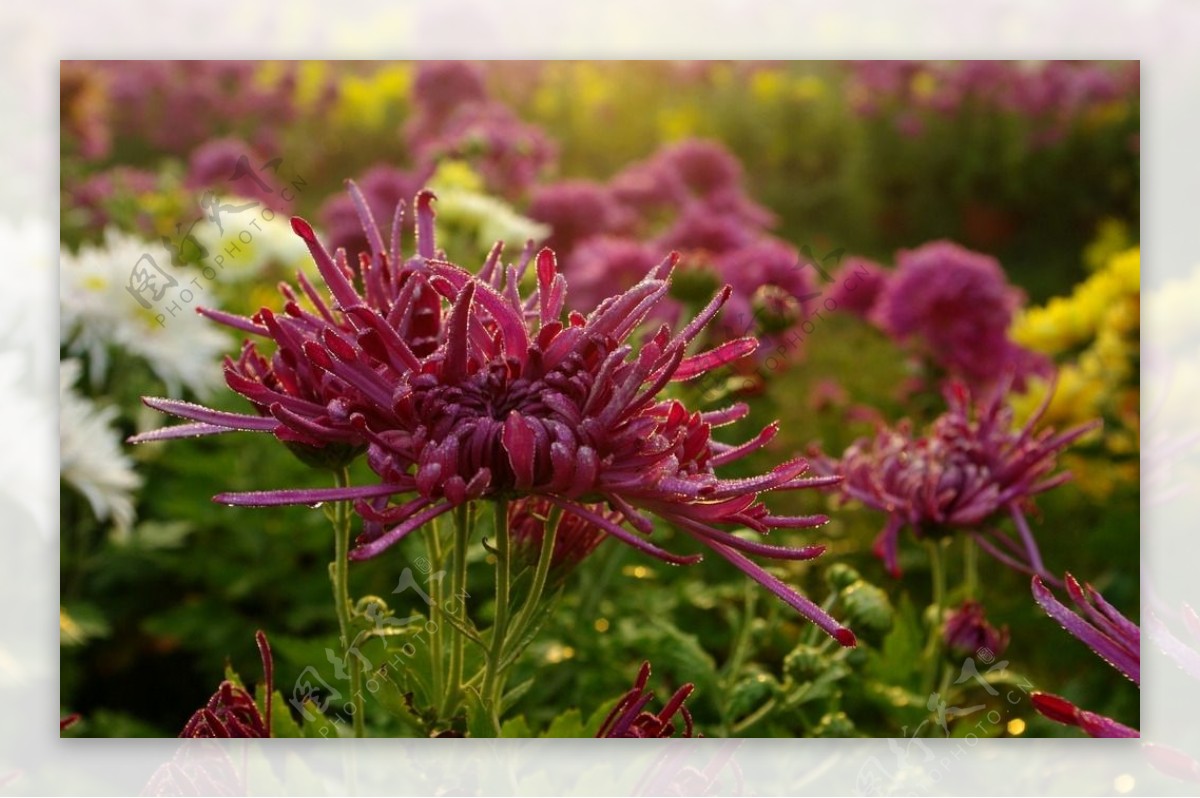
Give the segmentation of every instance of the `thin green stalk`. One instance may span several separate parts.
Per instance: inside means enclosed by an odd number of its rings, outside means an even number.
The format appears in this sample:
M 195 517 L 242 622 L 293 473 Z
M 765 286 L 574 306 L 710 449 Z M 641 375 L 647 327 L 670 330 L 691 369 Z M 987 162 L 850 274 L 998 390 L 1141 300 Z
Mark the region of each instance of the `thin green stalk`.
M 946 576 L 942 553 L 942 543 L 938 540 L 926 540 L 926 547 L 929 554 L 930 562 L 933 601 L 932 605 L 933 611 L 925 653 L 928 671 L 926 682 L 932 690 L 936 687 L 941 655 L 942 635 L 942 627 L 946 590 Z
M 448 625 L 444 618 L 444 592 L 443 577 L 430 579 L 429 591 L 430 599 L 430 620 L 435 626 L 430 638 L 431 675 L 433 698 L 435 702 L 441 700 L 444 696 L 443 654 Z M 428 556 L 430 561 L 430 573 L 435 576 L 442 571 L 443 554 L 441 542 L 441 531 L 435 518 L 426 529 L 426 539 Z
M 728 737 L 732 732 L 730 724 L 732 719 L 728 717 L 729 707 L 729 698 L 732 694 L 733 685 L 748 653 L 751 627 L 754 619 L 757 600 L 757 586 L 747 580 L 744 592 L 744 610 L 734 643 L 721 680 L 721 713 Z
M 348 557 L 350 534 L 351 503 L 347 501 L 337 501 L 334 507 L 335 557 L 330 566 L 335 606 L 339 624 L 341 649 L 349 670 L 352 703 L 354 710 L 352 719 L 355 737 L 365 737 L 364 702 L 362 691 L 361 663 L 359 657 L 351 655 L 351 606 L 349 592 Z M 339 487 L 349 487 L 349 472 L 346 467 L 335 472 L 335 484 Z
M 455 513 L 455 525 L 454 542 L 451 558 L 452 567 L 451 586 L 455 626 L 458 631 L 451 642 L 449 670 L 446 682 L 447 690 L 441 713 L 442 717 L 448 717 L 454 710 L 462 694 L 466 636 L 462 631 L 468 624 L 465 598 L 467 579 L 467 554 L 475 519 L 475 502 L 468 502 L 459 506 Z
M 968 535 L 962 535 L 964 551 L 965 590 L 968 598 L 973 599 L 977 597 L 979 581 L 978 567 L 979 555 L 978 547 L 974 540 Z
M 503 682 L 501 675 L 501 664 L 504 646 L 507 638 L 511 579 L 511 564 L 508 522 L 508 500 L 501 499 L 495 502 L 495 550 L 496 554 L 495 579 L 496 588 L 495 595 L 496 606 L 491 638 L 491 645 L 482 687 L 483 699 L 488 702 L 494 725 L 498 735 L 500 728 L 500 705 Z
M 518 645 L 527 632 L 535 616 L 545 588 L 553 558 L 553 554 L 558 528 L 562 515 L 562 510 L 554 506 L 545 522 L 538 560 L 529 592 L 513 626 L 513 644 Z

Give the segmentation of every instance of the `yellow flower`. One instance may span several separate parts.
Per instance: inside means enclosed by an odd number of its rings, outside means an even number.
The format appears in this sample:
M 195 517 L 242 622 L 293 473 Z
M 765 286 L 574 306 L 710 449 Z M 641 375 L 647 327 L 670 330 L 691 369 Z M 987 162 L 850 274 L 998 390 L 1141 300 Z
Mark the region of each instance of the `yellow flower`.
M 802 102 L 817 100 L 824 96 L 826 89 L 824 81 L 816 75 L 805 75 L 796 79 L 793 83 L 791 93 L 793 99 Z
M 1103 268 L 1113 256 L 1129 247 L 1131 242 L 1129 226 L 1119 219 L 1109 217 L 1104 219 L 1098 224 L 1095 238 L 1085 247 L 1083 260 L 1089 272 L 1096 272 Z
M 783 94 L 786 82 L 785 78 L 778 70 L 770 69 L 763 69 L 754 72 L 751 79 L 750 88 L 752 96 L 760 103 L 769 104 L 775 103 Z
M 1140 292 L 1140 256 L 1137 247 L 1112 256 L 1103 270 L 1095 273 L 1078 286 L 1069 298 L 1055 297 L 1042 307 L 1029 309 L 1018 315 L 1010 332 L 1014 341 L 1036 351 L 1054 355 L 1083 344 L 1095 337 L 1103 324 L 1115 322 L 1128 325 L 1132 322 L 1128 309 L 1120 311 L 1126 315 L 1115 319 L 1110 317 L 1115 306 L 1125 304 L 1131 297 L 1135 302 Z
M 466 162 L 454 159 L 449 159 L 439 162 L 436 171 L 429 181 L 430 187 L 436 192 L 459 190 L 470 192 L 482 192 L 484 188 L 484 181 Z
M 914 98 L 921 100 L 926 100 L 932 97 L 936 91 L 937 87 L 937 78 L 930 72 L 925 70 L 921 70 L 914 75 L 910 84 L 910 90 Z
M 590 113 L 598 112 L 603 106 L 608 105 L 612 99 L 614 87 L 604 74 L 595 64 L 588 62 L 576 62 L 574 66 L 574 86 L 573 99 L 581 105 L 583 109 Z
M 662 138 L 667 141 L 676 141 L 697 134 L 700 123 L 699 113 L 693 106 L 677 106 L 675 107 L 665 107 L 659 110 L 657 117 L 658 127 Z
M 1053 395 L 1041 423 L 1057 426 L 1069 426 L 1094 419 L 1100 415 L 1100 405 L 1105 392 L 1105 385 L 1081 371 L 1076 365 L 1069 364 L 1059 369 Z M 1049 382 L 1040 378 L 1031 378 L 1024 394 L 1016 394 L 1011 398 L 1016 424 L 1026 423 L 1040 407 L 1049 388 Z
M 330 79 L 330 75 L 327 62 L 321 61 L 304 61 L 299 64 L 296 76 L 295 99 L 298 106 L 303 109 L 310 109 L 316 105 L 323 95 Z
M 356 128 L 374 132 L 382 130 L 392 114 L 401 111 L 406 103 L 412 81 L 412 67 L 407 64 L 390 64 L 379 69 L 369 76 L 348 76 L 341 82 L 338 100 L 332 115 L 335 123 L 347 128 Z

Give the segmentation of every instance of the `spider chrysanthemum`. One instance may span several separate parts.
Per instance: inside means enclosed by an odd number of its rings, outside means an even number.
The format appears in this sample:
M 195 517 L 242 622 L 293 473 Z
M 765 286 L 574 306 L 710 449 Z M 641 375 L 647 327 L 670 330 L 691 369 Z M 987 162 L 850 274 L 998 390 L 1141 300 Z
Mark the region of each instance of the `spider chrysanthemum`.
M 743 337 L 691 355 L 688 348 L 730 297 L 724 287 L 698 315 L 675 333 L 665 324 L 643 336 L 634 335 L 669 291 L 674 254 L 660 262 L 637 285 L 600 303 L 587 316 L 566 309 L 567 286 L 551 251 L 528 248 L 520 264 L 502 266 L 497 246 L 477 276 L 447 261 L 434 247 L 431 193 L 417 199 L 417 256 L 403 262 L 399 250 L 399 211 L 388 248 L 364 201 L 357 203 L 371 250 L 350 261 L 342 250 L 331 256 L 305 221 L 293 218 L 293 229 L 306 241 L 329 291 L 328 300 L 302 282 L 309 308 L 288 288 L 282 315 L 264 309 L 252 320 L 209 313 L 210 317 L 274 341 L 277 351 L 269 363 L 255 352 L 226 364 L 228 385 L 255 404 L 256 416 L 222 413 L 176 402 L 149 399 L 147 404 L 194 422 L 140 438 L 164 438 L 236 429 L 269 431 L 312 454 L 334 446 L 339 453 L 367 446 L 367 462 L 380 480 L 375 485 L 311 490 L 278 490 L 217 496 L 224 503 L 253 506 L 352 500 L 369 525 L 350 553 L 351 560 L 374 557 L 429 521 L 470 500 L 535 497 L 651 556 L 672 564 L 694 564 L 700 556 L 672 553 L 651 541 L 654 515 L 682 531 L 759 582 L 844 645 L 854 645 L 854 635 L 807 598 L 746 556 L 803 561 L 821 555 L 824 546 L 787 547 L 754 541 L 734 532 L 817 527 L 824 516 L 774 516 L 759 499 L 761 493 L 831 484 L 833 477 L 805 478 L 806 460 L 792 459 L 759 476 L 736 479 L 719 477 L 716 471 L 763 447 L 777 434 L 773 424 L 740 446 L 716 442 L 711 431 L 746 416 L 744 404 L 703 414 L 661 394 L 670 382 L 695 378 L 755 351 L 757 341 Z M 533 291 L 523 294 L 523 271 L 533 265 Z

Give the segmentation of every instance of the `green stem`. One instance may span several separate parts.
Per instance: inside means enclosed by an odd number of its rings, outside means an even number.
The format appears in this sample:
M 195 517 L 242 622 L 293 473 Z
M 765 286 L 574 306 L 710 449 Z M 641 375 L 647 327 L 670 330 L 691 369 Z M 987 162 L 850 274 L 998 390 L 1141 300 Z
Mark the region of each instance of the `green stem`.
M 932 586 L 932 618 L 925 653 L 928 670 L 927 682 L 931 690 L 935 689 L 939 670 L 942 640 L 942 626 L 946 589 L 946 577 L 942 554 L 942 544 L 940 540 L 926 540 L 926 547 L 929 554 Z
M 962 535 L 964 550 L 965 589 L 968 598 L 975 599 L 977 595 L 979 582 L 978 567 L 979 556 L 978 547 L 974 540 L 968 535 Z
M 514 646 L 519 646 L 521 639 L 526 635 L 535 616 L 545 588 L 553 558 L 553 554 L 558 527 L 563 512 L 559 507 L 554 507 L 545 521 L 540 549 L 531 587 L 513 626 L 512 642 Z M 515 655 L 515 651 L 510 651 L 506 659 L 510 659 Z
M 756 585 L 747 580 L 744 592 L 744 610 L 734 643 L 721 680 L 721 712 L 727 736 L 732 734 L 731 720 L 729 716 L 729 698 L 732 694 L 732 688 L 748 653 L 751 627 L 754 619 L 757 595 Z
M 475 502 L 468 502 L 459 506 L 455 513 L 455 535 L 452 553 L 451 597 L 454 602 L 453 614 L 458 632 L 451 642 L 449 670 L 445 700 L 441 713 L 442 717 L 449 717 L 456 707 L 462 693 L 466 637 L 462 630 L 466 628 L 467 618 L 465 597 L 467 580 L 467 553 L 475 518 Z
M 429 642 L 431 663 L 432 698 L 433 702 L 440 702 L 444 697 L 444 689 L 443 656 L 447 625 L 444 616 L 444 592 L 443 577 L 437 579 L 437 574 L 442 570 L 443 554 L 441 542 L 441 531 L 435 518 L 426 529 L 426 541 L 431 573 L 435 578 L 430 579 L 429 591 L 430 599 L 430 620 L 435 626 Z
M 496 558 L 495 575 L 495 615 L 491 636 L 491 644 L 482 689 L 482 694 L 490 709 L 494 726 L 498 736 L 500 731 L 500 705 L 503 686 L 501 667 L 504 646 L 507 637 L 511 580 L 511 565 L 508 520 L 508 500 L 496 500 L 494 507 L 495 515 Z
M 362 692 L 362 680 L 360 657 L 351 655 L 351 607 L 349 591 L 348 557 L 350 533 L 350 516 L 351 502 L 338 500 L 335 504 L 333 522 L 335 534 L 335 558 L 330 567 L 333 586 L 335 608 L 338 619 L 342 652 L 349 669 L 351 696 L 354 712 L 352 718 L 355 737 L 365 737 L 364 703 Z M 339 487 L 349 487 L 349 472 L 346 467 L 335 472 L 335 484 Z

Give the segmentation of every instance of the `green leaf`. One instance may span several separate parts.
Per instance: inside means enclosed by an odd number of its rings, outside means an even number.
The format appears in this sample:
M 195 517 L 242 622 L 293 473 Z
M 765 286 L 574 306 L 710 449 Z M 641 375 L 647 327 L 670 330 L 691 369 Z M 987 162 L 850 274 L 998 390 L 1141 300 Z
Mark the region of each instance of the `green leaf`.
M 301 730 L 302 736 L 306 738 L 336 738 L 340 736 L 338 725 L 324 714 L 311 699 L 306 699 L 303 703 Z
M 512 707 L 528 692 L 536 680 L 532 677 L 508 691 L 503 697 L 501 704 L 501 714 L 505 713 Z
M 522 714 L 509 719 L 502 724 L 500 737 L 505 738 L 517 738 L 526 739 L 535 737 L 528 725 L 526 718 Z
M 298 738 L 304 736 L 301 728 L 291 715 L 290 707 L 280 691 L 275 691 L 271 697 L 272 716 L 271 721 L 271 736 L 279 738 Z M 257 692 L 261 694 L 263 688 L 261 686 Z
M 864 673 L 885 683 L 898 685 L 912 689 L 919 687 L 922 675 L 924 639 L 917 613 L 906 593 L 900 601 L 893 619 L 892 629 L 884 639 L 881 650 L 869 659 Z
M 584 727 L 580 711 L 576 708 L 571 708 L 556 717 L 551 723 L 548 729 L 541 736 L 545 738 L 584 738 L 592 736 Z
M 622 698 L 618 697 L 602 703 L 588 718 L 584 723 L 585 732 L 585 736 L 590 737 L 594 737 L 612 711 Z
M 390 668 L 385 665 L 369 676 L 367 682 L 367 690 L 386 711 L 416 732 L 423 735 L 427 730 L 425 725 L 412 708 L 409 696 L 393 678 Z M 372 684 L 376 686 L 375 691 L 371 691 Z
M 469 737 L 486 739 L 496 737 L 496 731 L 491 716 L 480 693 L 474 689 L 468 688 L 464 694 L 464 701 L 467 711 L 467 729 Z

